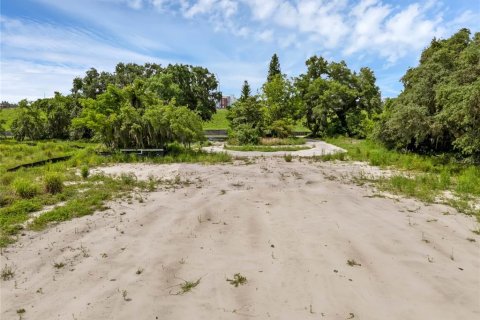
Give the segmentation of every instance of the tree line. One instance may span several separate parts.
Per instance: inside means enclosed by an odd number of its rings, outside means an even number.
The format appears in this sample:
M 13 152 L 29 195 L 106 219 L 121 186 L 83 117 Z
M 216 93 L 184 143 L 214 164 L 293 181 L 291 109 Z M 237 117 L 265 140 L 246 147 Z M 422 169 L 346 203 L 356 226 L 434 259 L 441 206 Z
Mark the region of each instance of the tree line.
M 399 96 L 382 100 L 374 72 L 366 67 L 353 72 L 344 61 L 335 62 L 316 55 L 306 60 L 304 73 L 291 79 L 282 73 L 278 57 L 275 53 L 271 59 L 266 80 L 257 93 L 253 94 L 247 80 L 243 85 L 240 98 L 229 109 L 227 117 L 230 124 L 229 139 L 240 144 L 257 144 L 261 137 L 287 137 L 292 135 L 294 124 L 301 122 L 309 129 L 311 137 L 326 137 L 340 135 L 351 137 L 375 139 L 391 149 L 424 153 L 451 153 L 458 156 L 480 160 L 480 33 L 471 34 L 468 29 L 462 29 L 448 39 L 433 39 L 428 47 L 423 50 L 418 66 L 409 68 L 401 79 L 403 89 Z M 211 118 L 221 94 L 216 76 L 203 67 L 178 64 L 172 65 L 118 63 L 113 73 L 89 69 L 83 77 L 74 78 L 70 95 L 55 93 L 54 97 L 31 102 L 24 99 L 18 103 L 18 115 L 10 128 L 16 140 L 33 139 L 93 139 L 104 143 L 111 148 L 126 147 L 160 147 L 172 141 L 178 141 L 186 145 L 203 139 L 202 122 Z
M 480 161 L 480 33 L 471 34 L 468 29 L 462 29 L 448 39 L 433 39 L 429 46 L 423 50 L 418 66 L 408 69 L 402 79 L 403 89 L 398 97 L 382 100 L 373 70 L 364 67 L 357 72 L 350 70 L 344 61 L 330 62 L 319 56 L 313 56 L 306 61 L 306 72 L 291 80 L 281 73 L 280 65 L 277 54 L 272 57 L 266 81 L 257 94 L 252 95 L 248 82 L 244 82 L 241 98 L 230 108 L 228 117 L 231 129 L 230 134 L 232 141 L 242 144 L 257 144 L 261 136 L 285 137 L 291 135 L 294 121 L 302 121 L 310 130 L 313 137 L 324 137 L 342 135 L 350 137 L 375 139 L 391 149 L 433 154 L 445 152 Z
M 61 139 L 92 139 L 99 141 L 112 148 L 125 147 L 162 147 L 169 142 L 177 141 L 186 145 L 204 139 L 202 128 L 202 120 L 209 120 L 216 109 L 216 103 L 221 98 L 216 77 L 205 68 L 180 64 L 163 66 L 148 63 L 144 65 L 118 63 L 113 73 L 99 72 L 93 68 L 87 71 L 84 77 L 74 78 L 70 95 L 63 95 L 56 92 L 53 98 L 39 99 L 33 102 L 23 100 L 18 103 L 19 112 L 11 127 L 14 138 L 18 140 Z

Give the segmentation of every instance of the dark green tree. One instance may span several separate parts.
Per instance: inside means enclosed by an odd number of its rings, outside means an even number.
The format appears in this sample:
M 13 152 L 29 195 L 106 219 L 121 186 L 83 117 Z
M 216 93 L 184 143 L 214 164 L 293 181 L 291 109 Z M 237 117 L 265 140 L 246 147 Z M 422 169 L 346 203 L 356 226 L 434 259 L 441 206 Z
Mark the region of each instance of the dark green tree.
M 281 75 L 281 72 L 279 60 L 277 54 L 275 53 L 272 57 L 270 62 L 269 67 L 267 79 L 267 82 L 271 81 L 275 76 L 280 75 Z
M 244 101 L 251 96 L 251 89 L 249 84 L 247 80 L 245 80 L 242 87 L 241 91 L 241 95 L 239 99 L 243 101 Z
M 443 152 L 456 151 L 466 156 L 472 156 L 480 159 L 480 32 L 471 37 L 469 29 L 462 29 L 449 38 L 444 40 L 433 39 L 429 47 L 422 52 L 419 65 L 414 68 L 410 68 L 402 78 L 404 89 L 400 95 L 392 101 L 390 107 L 386 108 L 376 129 L 376 137 L 390 148 L 404 149 L 425 152 Z

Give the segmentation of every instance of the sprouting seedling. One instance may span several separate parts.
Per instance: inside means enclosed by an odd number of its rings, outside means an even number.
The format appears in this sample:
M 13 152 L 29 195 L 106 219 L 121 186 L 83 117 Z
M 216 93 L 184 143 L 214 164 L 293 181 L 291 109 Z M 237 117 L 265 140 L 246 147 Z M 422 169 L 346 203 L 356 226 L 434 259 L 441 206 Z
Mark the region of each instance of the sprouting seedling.
M 243 285 L 247 283 L 247 278 L 243 276 L 239 273 L 235 273 L 233 279 L 228 279 L 228 278 L 225 280 L 236 287 L 240 286 L 238 285 Z

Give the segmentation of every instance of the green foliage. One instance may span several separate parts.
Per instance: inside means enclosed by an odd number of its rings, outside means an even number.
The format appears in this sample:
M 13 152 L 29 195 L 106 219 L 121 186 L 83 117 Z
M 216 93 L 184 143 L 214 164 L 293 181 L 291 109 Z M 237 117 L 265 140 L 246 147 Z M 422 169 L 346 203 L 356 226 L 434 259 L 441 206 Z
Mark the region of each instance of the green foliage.
M 64 187 L 63 182 L 64 179 L 61 174 L 53 172 L 49 173 L 47 173 L 44 178 L 45 187 L 45 191 L 48 193 L 53 194 L 61 193 L 62 192 Z
M 83 165 L 81 168 L 81 175 L 83 179 L 87 179 L 90 174 L 89 167 L 87 165 Z
M 244 100 L 248 99 L 251 95 L 251 89 L 249 84 L 248 81 L 245 80 L 242 87 L 241 92 L 240 100 L 244 101 Z
M 258 144 L 260 137 L 260 131 L 258 128 L 254 128 L 251 124 L 240 124 L 235 127 L 235 130 L 229 131 L 229 140 L 235 144 L 240 144 L 244 145 L 251 144 Z
M 230 110 L 224 109 L 218 109 L 216 112 L 209 121 L 204 121 L 203 124 L 203 129 L 206 130 L 227 130 L 229 126 L 229 123 L 227 119 L 227 115 L 229 111 Z
M 11 125 L 13 121 L 17 116 L 17 114 L 19 111 L 17 104 L 15 107 L 0 109 L 0 123 L 3 123 L 3 130 L 6 131 L 10 131 Z
M 16 194 L 20 197 L 25 199 L 29 199 L 34 197 L 39 193 L 39 189 L 38 185 L 34 182 L 26 179 L 15 179 L 13 183 L 13 187 L 15 191 Z
M 464 156 L 471 156 L 480 160 L 480 33 L 476 33 L 471 39 L 469 30 L 462 29 L 448 39 L 442 40 L 433 39 L 429 47 L 424 50 L 420 59 L 420 63 L 417 67 L 409 69 L 402 79 L 404 90 L 397 98 L 388 102 L 377 126 L 375 136 L 389 148 L 403 149 L 427 152 L 446 152 L 455 150 Z
M 73 124 L 77 127 L 85 127 L 91 130 L 97 140 L 103 142 L 108 148 L 142 148 L 153 147 L 162 148 L 167 144 L 173 141 L 177 141 L 189 146 L 192 142 L 204 140 L 201 118 L 185 107 L 177 107 L 174 99 L 166 105 L 150 92 L 145 82 L 141 80 L 136 80 L 133 85 L 128 85 L 122 89 L 109 85 L 105 93 L 98 95 L 96 100 L 90 99 L 82 99 L 81 102 L 84 108 L 81 117 L 74 119 Z
M 240 151 L 253 151 L 268 152 L 289 151 L 296 151 L 310 149 L 310 147 L 306 146 L 291 146 L 287 145 L 281 146 L 273 146 L 255 145 L 251 145 L 245 144 L 247 145 L 225 145 L 225 149 L 229 150 Z
M 346 134 L 350 136 L 367 137 L 372 129 L 372 119 L 376 113 L 380 111 L 381 105 L 380 92 L 375 83 L 376 80 L 372 70 L 368 68 L 361 68 L 358 74 L 349 69 L 344 61 L 330 63 L 321 57 L 313 56 L 306 61 L 307 73 L 301 75 L 296 79 L 295 84 L 302 102 L 306 118 L 306 124 L 314 136 L 329 136 L 337 134 Z
M 36 140 L 41 139 L 46 137 L 46 127 L 45 129 L 46 118 L 45 113 L 39 108 L 38 104 L 32 103 L 27 102 L 26 100 L 22 100 L 19 104 L 18 113 L 16 118 L 12 121 L 11 129 L 15 139 L 19 141 L 26 139 Z
M 269 82 L 275 77 L 282 74 L 281 73 L 281 72 L 279 60 L 277 54 L 275 53 L 272 57 L 269 65 L 269 69 L 267 78 L 267 82 Z

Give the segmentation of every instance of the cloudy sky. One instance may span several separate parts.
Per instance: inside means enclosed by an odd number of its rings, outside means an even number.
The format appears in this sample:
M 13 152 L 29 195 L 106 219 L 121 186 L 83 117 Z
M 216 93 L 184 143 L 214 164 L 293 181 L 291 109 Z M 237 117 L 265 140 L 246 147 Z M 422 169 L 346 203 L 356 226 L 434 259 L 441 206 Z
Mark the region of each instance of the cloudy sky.
M 223 93 L 238 95 L 243 80 L 248 80 L 255 90 L 265 81 L 269 61 L 273 53 L 278 53 L 283 73 L 293 77 L 305 71 L 304 61 L 314 53 L 330 60 L 345 60 L 350 67 L 356 70 L 363 66 L 371 67 L 375 72 L 383 96 L 396 96 L 402 89 L 399 80 L 409 66 L 416 66 L 420 53 L 433 37 L 447 37 L 464 26 L 475 32 L 480 31 L 480 0 L 431 0 L 427 1 L 401 0 L 178 0 L 1 0 L 0 34 L 1 56 L 0 100 L 17 101 L 24 98 L 33 99 L 45 96 L 52 96 L 54 91 L 68 93 L 74 76 L 82 76 L 88 68 L 94 67 L 100 70 L 112 71 L 117 62 L 130 62 L 183 63 L 204 66 L 217 75 Z

